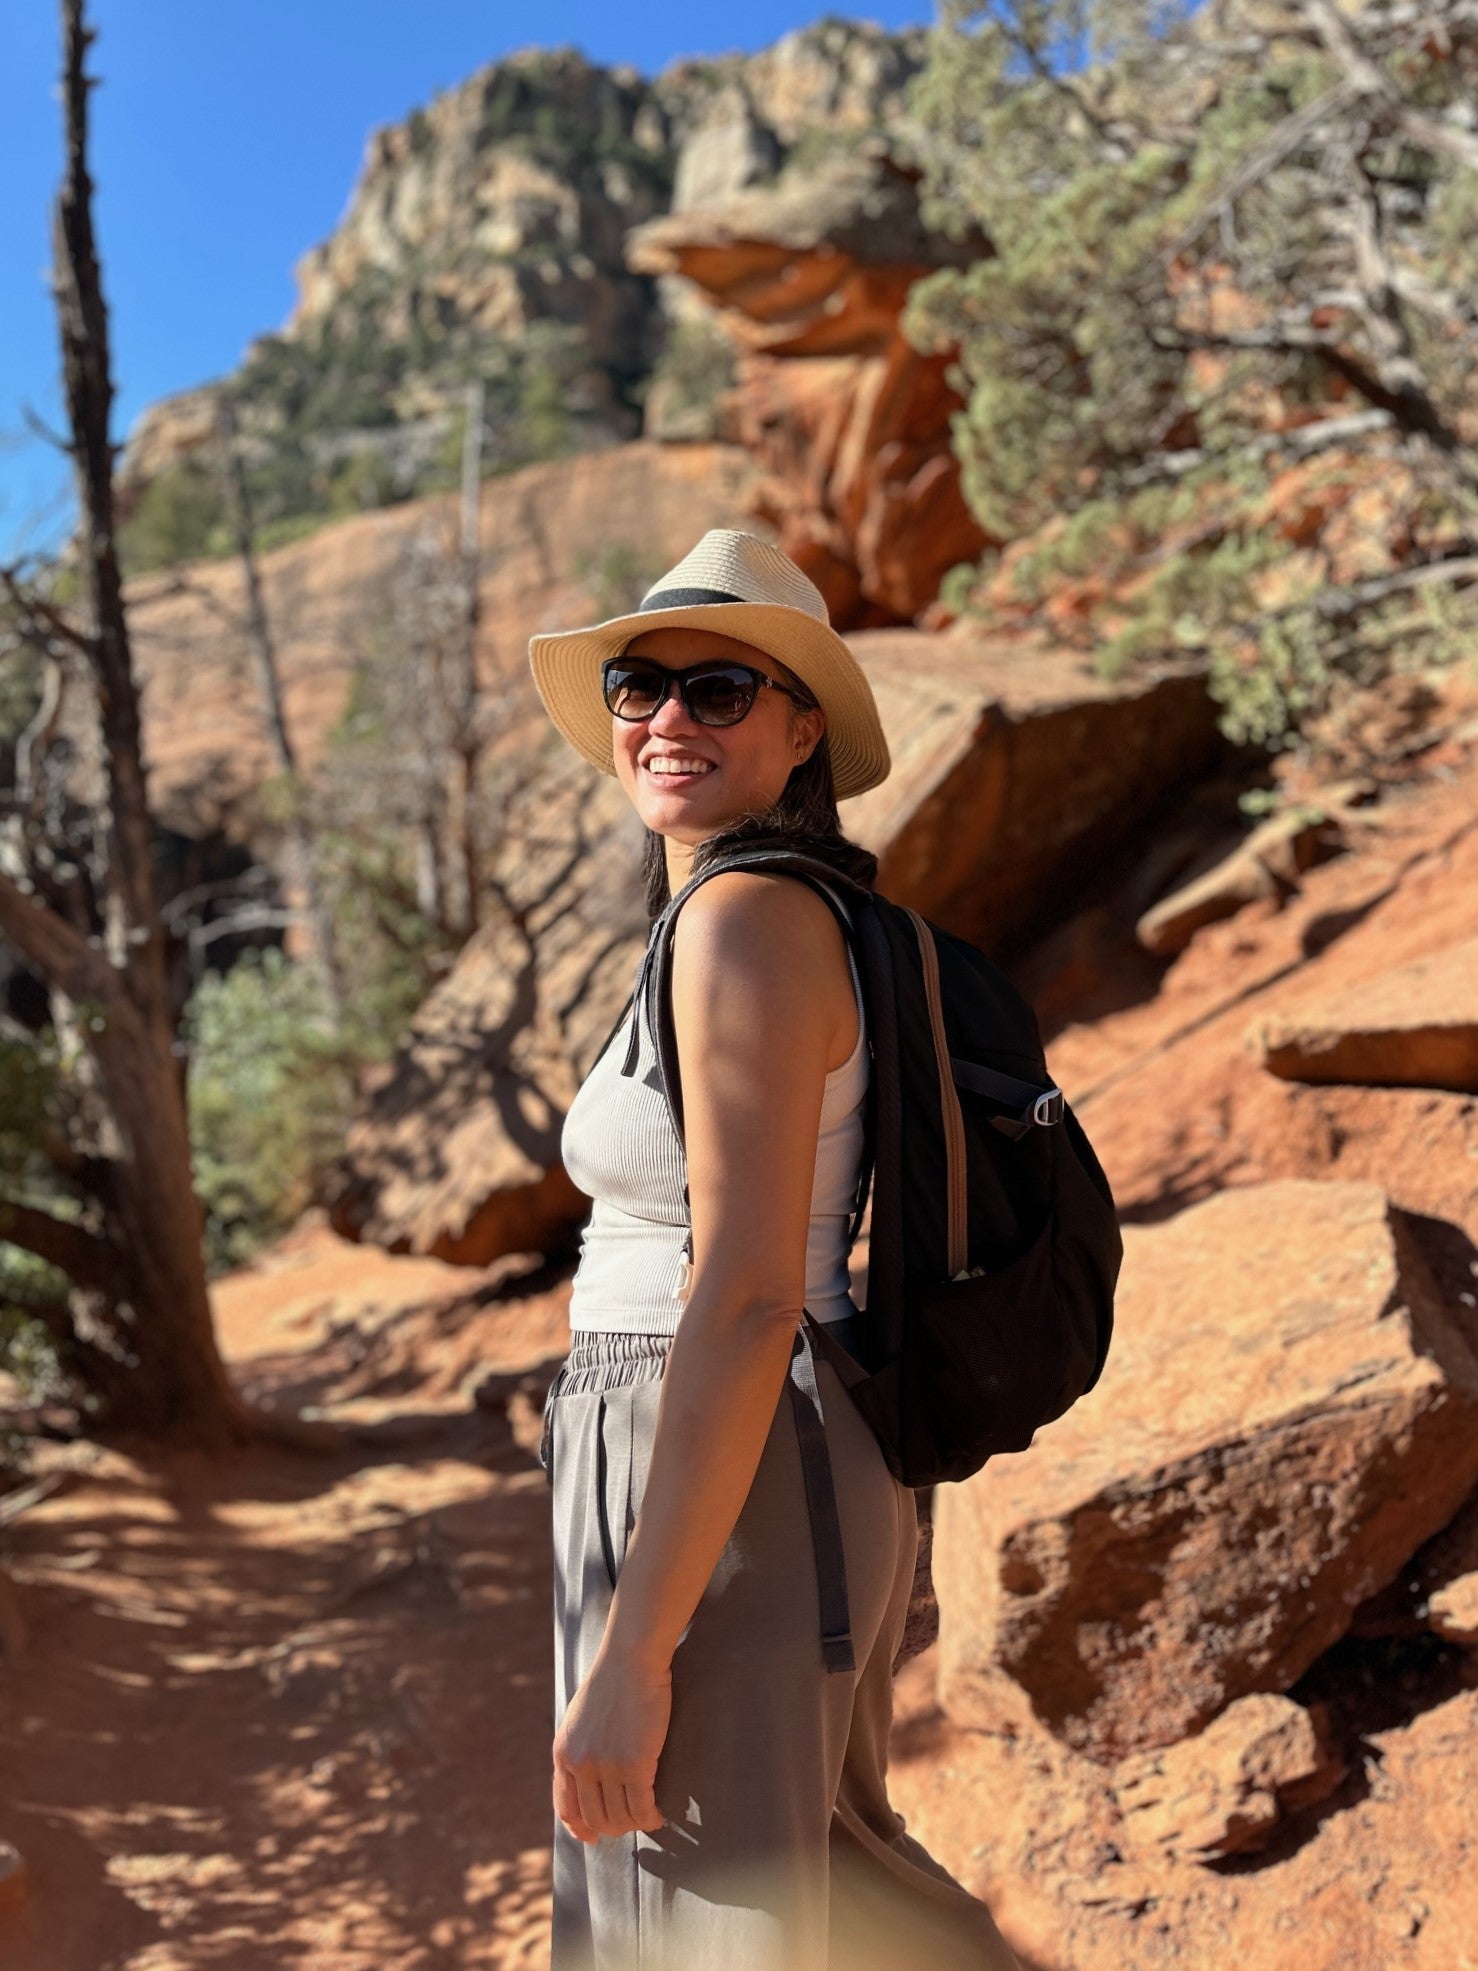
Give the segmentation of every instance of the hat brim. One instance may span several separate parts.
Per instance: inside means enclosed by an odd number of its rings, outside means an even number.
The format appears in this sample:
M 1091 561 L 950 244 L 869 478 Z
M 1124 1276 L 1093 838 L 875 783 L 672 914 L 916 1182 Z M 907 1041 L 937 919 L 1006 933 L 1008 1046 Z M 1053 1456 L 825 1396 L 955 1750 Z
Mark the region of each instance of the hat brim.
M 581 755 L 606 774 L 615 774 L 610 713 L 601 693 L 600 667 L 606 657 L 619 653 L 643 628 L 674 627 L 710 629 L 746 643 L 788 666 L 816 696 L 824 709 L 837 800 L 866 791 L 887 777 L 892 764 L 871 688 L 853 653 L 836 630 L 803 610 L 780 604 L 734 601 L 638 611 L 594 626 L 533 636 L 529 646 L 530 665 L 538 692 L 556 728 Z

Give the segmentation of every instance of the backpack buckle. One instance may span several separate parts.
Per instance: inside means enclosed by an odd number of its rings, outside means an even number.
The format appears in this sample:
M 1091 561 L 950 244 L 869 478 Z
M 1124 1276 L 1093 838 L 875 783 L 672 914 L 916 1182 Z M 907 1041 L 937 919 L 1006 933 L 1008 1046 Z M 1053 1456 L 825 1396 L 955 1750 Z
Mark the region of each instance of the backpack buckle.
M 1031 1114 L 1033 1122 L 1043 1127 L 1061 1122 L 1064 1098 L 1060 1088 L 1053 1086 L 1038 1096 L 1032 1104 Z

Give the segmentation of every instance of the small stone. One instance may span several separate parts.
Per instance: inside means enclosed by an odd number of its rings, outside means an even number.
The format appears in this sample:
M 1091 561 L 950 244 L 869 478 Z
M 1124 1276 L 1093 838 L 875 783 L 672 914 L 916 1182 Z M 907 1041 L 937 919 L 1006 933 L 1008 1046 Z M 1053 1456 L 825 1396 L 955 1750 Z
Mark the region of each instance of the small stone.
M 1446 1640 L 1470 1647 L 1478 1645 L 1478 1572 L 1470 1572 L 1450 1582 L 1431 1595 L 1428 1605 L 1428 1622 L 1433 1631 Z

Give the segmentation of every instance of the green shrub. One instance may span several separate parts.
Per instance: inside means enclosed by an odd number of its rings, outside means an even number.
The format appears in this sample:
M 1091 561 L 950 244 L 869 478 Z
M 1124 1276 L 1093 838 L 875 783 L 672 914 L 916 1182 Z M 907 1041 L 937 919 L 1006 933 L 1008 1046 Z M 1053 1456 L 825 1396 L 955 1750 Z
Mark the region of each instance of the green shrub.
M 243 1263 L 284 1230 L 315 1200 L 321 1175 L 341 1150 L 354 1099 L 353 1060 L 343 1041 L 327 1031 L 321 987 L 312 968 L 291 963 L 275 947 L 241 958 L 227 974 L 209 973 L 191 997 L 185 1017 L 190 1050 L 189 1108 L 196 1186 L 206 1214 L 207 1253 L 212 1273 Z
M 644 396 L 659 381 L 667 388 L 671 409 L 680 412 L 697 409 L 712 410 L 720 396 L 735 384 L 736 350 L 732 337 L 710 316 L 679 320 L 673 325 L 651 377 L 643 387 Z
M 148 481 L 129 520 L 119 530 L 119 554 L 125 576 L 217 554 L 230 546 L 225 530 L 226 510 L 220 482 L 208 463 L 188 458 Z

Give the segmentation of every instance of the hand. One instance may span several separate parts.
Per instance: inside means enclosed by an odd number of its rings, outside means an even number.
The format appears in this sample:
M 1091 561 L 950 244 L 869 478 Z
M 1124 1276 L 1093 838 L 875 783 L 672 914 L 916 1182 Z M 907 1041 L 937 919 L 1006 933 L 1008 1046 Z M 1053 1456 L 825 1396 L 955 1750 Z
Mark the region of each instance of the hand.
M 664 1824 L 653 1793 L 657 1763 L 668 1732 L 671 1709 L 671 1671 L 636 1665 L 629 1658 L 599 1655 L 571 1701 L 553 1743 L 553 1803 L 558 1818 L 577 1839 L 592 1846 L 601 1836 L 618 1836 L 637 1830 L 654 1832 Z

